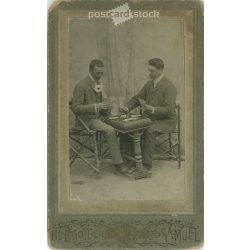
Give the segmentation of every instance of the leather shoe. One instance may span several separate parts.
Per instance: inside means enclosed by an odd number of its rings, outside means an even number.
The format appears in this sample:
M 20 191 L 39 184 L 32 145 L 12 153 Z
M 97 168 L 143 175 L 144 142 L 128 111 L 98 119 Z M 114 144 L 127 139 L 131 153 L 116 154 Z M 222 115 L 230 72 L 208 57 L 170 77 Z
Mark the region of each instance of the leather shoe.
M 115 165 L 115 169 L 120 172 L 123 173 L 132 173 L 133 171 L 133 169 L 129 168 L 123 163 L 117 165 Z
M 150 171 L 152 169 L 152 165 L 147 164 L 143 164 L 143 168 L 146 170 Z

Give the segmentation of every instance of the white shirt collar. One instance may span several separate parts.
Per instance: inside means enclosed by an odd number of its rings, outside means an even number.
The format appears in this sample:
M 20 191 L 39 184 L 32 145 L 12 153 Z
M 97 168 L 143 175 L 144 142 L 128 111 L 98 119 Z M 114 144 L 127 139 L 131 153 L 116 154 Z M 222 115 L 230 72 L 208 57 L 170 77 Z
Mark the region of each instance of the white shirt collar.
M 161 81 L 164 76 L 163 72 L 159 77 L 153 80 L 154 86 L 155 88 L 157 84 Z
M 88 74 L 90 79 L 96 84 L 94 85 L 98 84 L 102 84 L 101 81 L 98 82 L 97 83 L 93 77 L 90 72 Z

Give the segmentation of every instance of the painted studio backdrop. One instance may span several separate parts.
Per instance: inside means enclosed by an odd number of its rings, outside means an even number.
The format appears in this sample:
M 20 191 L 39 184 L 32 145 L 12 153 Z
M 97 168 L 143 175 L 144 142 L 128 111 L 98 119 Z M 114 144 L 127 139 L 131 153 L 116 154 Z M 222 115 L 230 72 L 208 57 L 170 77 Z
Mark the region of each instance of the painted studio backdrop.
M 182 129 L 181 133 L 182 141 L 182 151 L 184 151 L 184 118 L 185 120 L 184 107 L 185 103 L 184 96 L 185 87 L 184 78 L 184 43 L 183 24 L 182 20 L 164 17 L 160 19 L 133 19 L 116 27 L 110 19 L 102 19 L 72 18 L 69 22 L 69 72 L 70 96 L 77 82 L 88 74 L 88 70 L 89 62 L 93 59 L 101 59 L 105 65 L 105 72 L 102 80 L 107 94 L 111 99 L 114 104 L 113 113 L 116 113 L 123 104 L 135 94 L 139 91 L 149 78 L 147 70 L 147 61 L 152 58 L 157 57 L 161 58 L 165 64 L 165 74 L 167 78 L 171 80 L 178 90 L 177 101 L 181 107 L 181 119 Z

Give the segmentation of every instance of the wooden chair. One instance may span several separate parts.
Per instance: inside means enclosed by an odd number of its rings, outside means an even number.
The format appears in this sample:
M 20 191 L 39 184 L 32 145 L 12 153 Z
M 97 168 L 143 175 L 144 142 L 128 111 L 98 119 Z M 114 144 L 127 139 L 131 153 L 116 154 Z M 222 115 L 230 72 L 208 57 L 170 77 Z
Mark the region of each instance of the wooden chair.
M 95 172 L 99 174 L 101 170 L 100 161 L 105 158 L 110 158 L 109 153 L 108 147 L 106 147 L 104 151 L 102 147 L 106 141 L 103 136 L 101 131 L 97 131 L 91 130 L 81 118 L 75 114 L 73 112 L 71 108 L 71 102 L 69 102 L 69 110 L 82 125 L 83 129 L 69 128 L 70 148 L 70 168 L 74 162 L 77 158 L 81 159 L 85 164 L 92 168 Z
M 182 167 L 181 166 L 181 131 L 180 126 L 181 122 L 180 113 L 180 105 L 178 105 L 174 108 L 176 109 L 177 117 L 177 124 L 176 128 L 172 131 L 166 134 L 161 132 L 156 131 L 156 142 L 158 137 L 163 138 L 165 134 L 166 138 L 155 144 L 155 150 L 154 159 L 159 160 L 174 160 L 178 162 L 178 168 Z M 175 142 L 173 142 L 173 137 L 175 137 Z

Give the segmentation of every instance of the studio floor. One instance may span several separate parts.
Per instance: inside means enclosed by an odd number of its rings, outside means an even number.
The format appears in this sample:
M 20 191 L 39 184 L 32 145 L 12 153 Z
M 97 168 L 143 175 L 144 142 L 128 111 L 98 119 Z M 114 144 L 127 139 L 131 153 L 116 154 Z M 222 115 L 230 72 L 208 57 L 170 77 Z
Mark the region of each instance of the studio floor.
M 71 200 L 78 201 L 86 200 L 90 201 L 99 200 L 97 201 L 106 200 L 183 200 L 185 195 L 184 175 L 185 171 L 185 162 L 182 162 L 182 166 L 179 170 L 177 167 L 177 162 L 173 161 L 154 161 L 151 178 L 147 178 L 136 180 L 131 180 L 127 177 L 116 173 L 110 160 L 106 160 L 102 162 L 102 166 L 105 166 L 98 178 L 94 172 L 89 166 L 84 165 L 82 161 L 78 159 L 74 163 L 71 168 L 71 191 L 70 189 Z

